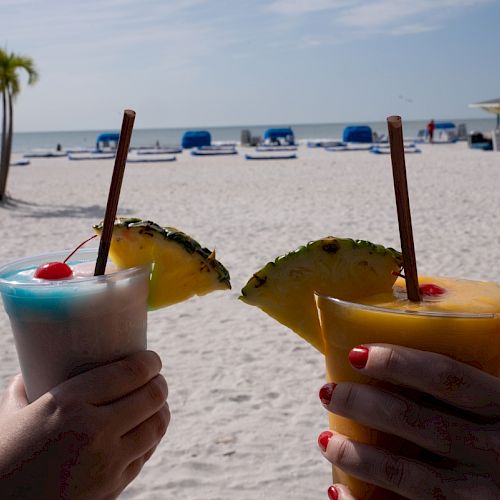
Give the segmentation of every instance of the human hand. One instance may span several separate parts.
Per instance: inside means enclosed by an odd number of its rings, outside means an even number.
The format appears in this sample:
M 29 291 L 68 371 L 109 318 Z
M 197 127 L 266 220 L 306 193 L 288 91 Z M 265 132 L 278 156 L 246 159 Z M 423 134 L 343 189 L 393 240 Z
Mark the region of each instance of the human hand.
M 500 499 L 500 379 L 443 355 L 397 346 L 378 344 L 369 344 L 352 350 L 349 356 L 352 365 L 364 375 L 399 387 L 382 389 L 369 385 L 353 383 L 326 384 L 320 391 L 320 398 L 327 409 L 336 414 L 356 421 L 368 427 L 401 437 L 420 448 L 419 459 L 406 458 L 383 449 L 354 441 L 337 433 L 326 432 L 321 434 L 319 441 L 324 456 L 343 471 L 364 481 L 391 490 L 405 498 L 422 500 L 469 499 Z M 411 399 L 417 390 L 427 398 L 425 403 Z M 336 495 L 338 499 L 351 498 L 344 496 L 345 490 Z M 330 498 L 335 499 L 334 493 L 329 492 Z
M 328 496 L 330 500 L 356 500 L 354 496 L 351 493 L 348 487 L 339 483 L 333 485 L 329 487 L 328 491 Z
M 28 405 L 21 376 L 17 376 L 10 385 L 0 403 L 0 489 L 3 498 L 28 499 L 39 498 L 86 499 L 91 498 L 97 500 L 115 498 L 135 478 L 152 454 L 166 431 L 171 416 L 166 401 L 168 389 L 164 377 L 160 375 L 161 361 L 155 353 L 148 351 L 133 354 L 122 360 L 96 368 L 68 380 Z

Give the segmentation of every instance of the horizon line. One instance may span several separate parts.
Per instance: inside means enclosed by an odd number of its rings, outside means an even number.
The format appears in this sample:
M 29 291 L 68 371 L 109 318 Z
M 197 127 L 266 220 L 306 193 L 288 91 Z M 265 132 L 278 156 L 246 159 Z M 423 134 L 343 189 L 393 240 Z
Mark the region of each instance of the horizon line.
M 180 130 L 184 129 L 189 130 L 204 130 L 214 128 L 218 129 L 225 128 L 235 128 L 239 127 L 244 128 L 257 127 L 262 128 L 280 126 L 300 126 L 323 125 L 363 124 L 378 123 L 384 123 L 386 120 L 351 120 L 349 121 L 315 122 L 292 123 L 290 122 L 273 122 L 265 124 L 246 124 L 224 125 L 203 125 L 181 126 L 155 127 L 147 127 L 137 128 L 134 130 Z M 101 132 L 104 130 L 108 131 L 120 130 L 119 126 L 115 128 L 111 127 L 81 129 L 53 130 L 32 130 L 14 131 L 14 134 L 50 133 L 85 132 Z M 474 120 L 490 120 L 494 121 L 494 117 L 485 116 L 484 118 L 476 117 L 467 118 L 461 117 L 449 118 L 451 117 L 437 118 L 433 120 L 443 121 Z M 431 118 L 404 119 L 403 123 L 408 122 L 418 122 L 427 121 Z

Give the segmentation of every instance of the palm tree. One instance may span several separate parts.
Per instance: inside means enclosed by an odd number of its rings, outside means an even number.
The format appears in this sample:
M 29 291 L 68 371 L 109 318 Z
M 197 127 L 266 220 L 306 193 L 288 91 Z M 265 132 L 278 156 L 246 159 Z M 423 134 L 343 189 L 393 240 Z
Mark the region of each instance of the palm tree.
M 1 146 L 0 169 L 0 201 L 4 200 L 10 163 L 13 134 L 13 102 L 20 91 L 19 69 L 26 71 L 28 78 L 28 84 L 32 86 L 38 79 L 38 73 L 31 58 L 12 53 L 8 53 L 4 50 L 0 49 L 0 91 L 2 95 L 3 112 L 2 123 Z

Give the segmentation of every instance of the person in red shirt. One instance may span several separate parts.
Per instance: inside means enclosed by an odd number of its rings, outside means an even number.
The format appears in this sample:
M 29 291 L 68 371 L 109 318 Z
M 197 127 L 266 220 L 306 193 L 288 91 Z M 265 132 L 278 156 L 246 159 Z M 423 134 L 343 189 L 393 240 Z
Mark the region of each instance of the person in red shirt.
M 435 123 L 433 119 L 431 119 L 431 120 L 427 125 L 427 133 L 429 138 L 429 142 L 432 143 L 433 141 L 433 136 L 435 128 Z

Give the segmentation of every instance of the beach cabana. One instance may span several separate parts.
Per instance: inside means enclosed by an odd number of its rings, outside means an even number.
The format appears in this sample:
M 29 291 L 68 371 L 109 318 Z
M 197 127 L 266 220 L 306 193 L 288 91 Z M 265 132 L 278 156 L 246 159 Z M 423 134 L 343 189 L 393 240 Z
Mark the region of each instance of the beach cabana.
M 344 129 L 343 134 L 343 142 L 362 143 L 373 143 L 373 135 L 372 130 L 369 126 L 361 125 L 359 126 L 349 126 Z
M 479 108 L 491 113 L 496 114 L 496 128 L 500 130 L 500 98 L 495 98 L 497 99 L 493 99 L 476 103 L 470 104 L 469 107 L 474 108 Z
M 181 142 L 182 148 L 186 149 L 199 148 L 197 147 L 210 146 L 211 144 L 211 136 L 209 132 L 204 130 L 193 130 L 191 131 L 187 131 L 183 134 Z
M 111 149 L 117 149 L 118 144 L 119 140 L 119 133 L 102 133 L 97 137 L 96 142 L 96 150 Z
M 448 130 L 455 129 L 457 128 L 455 123 L 451 122 L 436 122 L 435 125 L 435 129 L 438 130 Z
M 439 122 L 439 121 L 435 123 L 435 132 L 437 136 L 433 142 L 438 143 L 440 142 L 445 143 L 452 143 L 457 142 L 458 138 L 458 130 L 456 124 L 453 122 L 445 121 Z
M 292 128 L 286 127 L 288 128 L 268 128 L 264 133 L 264 141 L 270 143 L 279 143 L 277 144 L 285 143 L 290 145 L 294 145 L 294 134 Z

